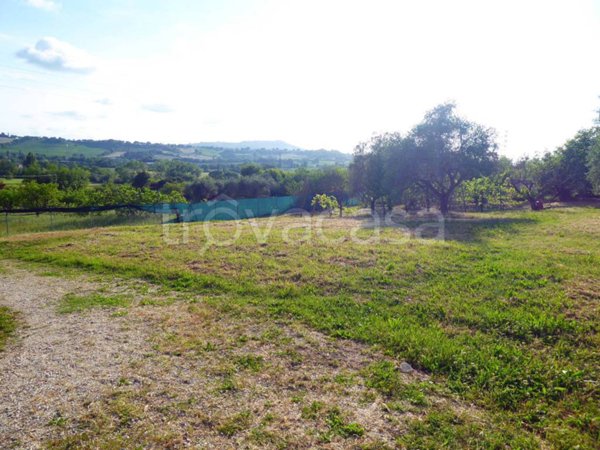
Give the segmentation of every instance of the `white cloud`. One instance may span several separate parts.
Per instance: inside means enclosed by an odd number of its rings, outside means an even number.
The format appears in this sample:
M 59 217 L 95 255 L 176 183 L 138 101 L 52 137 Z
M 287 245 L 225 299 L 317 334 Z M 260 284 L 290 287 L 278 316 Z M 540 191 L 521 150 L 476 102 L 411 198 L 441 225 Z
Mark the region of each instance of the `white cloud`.
M 156 103 L 154 104 L 148 104 L 140 106 L 144 109 L 144 110 L 157 113 L 168 113 L 173 111 L 173 109 L 168 105 L 160 103 Z
M 73 110 L 66 110 L 68 111 L 63 111 L 49 112 L 48 114 L 52 115 L 52 116 L 64 118 L 74 120 L 85 120 L 85 115 Z
M 37 41 L 34 46 L 29 46 L 17 52 L 17 56 L 32 64 L 37 65 L 50 70 L 58 71 L 84 73 L 88 73 L 94 70 L 94 63 L 92 57 L 85 52 L 67 43 L 52 37 L 45 37 Z
M 35 119 L 16 121 L 24 133 L 36 126 L 43 135 L 49 125 L 62 127 L 62 135 L 74 137 L 119 138 L 144 141 L 185 142 L 216 140 L 284 139 L 299 146 L 336 148 L 349 151 L 373 132 L 395 131 L 407 132 L 428 109 L 447 99 L 456 99 L 460 110 L 467 118 L 497 128 L 504 152 L 514 157 L 556 147 L 580 128 L 590 126 L 597 104 L 600 61 L 592 57 L 595 43 L 600 41 L 600 12 L 593 12 L 590 0 L 568 2 L 533 0 L 526 2 L 507 0 L 485 3 L 470 0 L 411 2 L 377 0 L 367 3 L 356 0 L 261 0 L 255 11 L 202 27 L 182 15 L 166 18 L 160 27 L 147 26 L 148 36 L 124 41 L 124 51 L 98 42 L 95 46 L 102 59 L 90 76 L 71 78 L 67 87 L 58 72 L 39 77 L 34 73 L 20 84 L 23 90 L 0 88 L 0 94 L 14 101 L 5 101 L 0 120 L 7 123 L 25 113 L 35 113 Z M 49 51 L 32 48 L 23 57 L 30 62 L 58 71 L 81 69 L 70 55 L 40 60 L 38 53 L 48 56 Z M 79 121 L 55 115 L 50 121 L 46 111 L 79 111 L 87 119 Z
M 60 6 L 56 1 L 52 0 L 25 0 L 25 3 L 28 5 L 36 8 L 45 10 L 49 11 L 53 11 L 58 10 Z
M 109 106 L 113 104 L 113 102 L 110 98 L 106 97 L 102 98 L 95 100 L 95 103 L 105 106 Z

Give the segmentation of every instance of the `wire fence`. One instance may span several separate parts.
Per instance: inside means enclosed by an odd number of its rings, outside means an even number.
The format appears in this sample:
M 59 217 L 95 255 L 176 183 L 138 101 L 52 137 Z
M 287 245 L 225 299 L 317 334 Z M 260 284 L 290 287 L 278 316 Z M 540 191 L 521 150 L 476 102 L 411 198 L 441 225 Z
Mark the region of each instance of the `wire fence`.
M 233 220 L 280 215 L 294 208 L 297 202 L 297 197 L 289 196 L 287 197 L 275 197 L 244 199 L 222 199 L 214 201 L 186 204 L 188 203 L 140 205 L 131 204 L 81 207 L 73 208 L 37 208 L 14 210 L 3 210 L 3 222 L 0 228 L 0 238 L 16 234 L 114 226 L 158 224 L 173 222 L 191 222 L 221 220 Z

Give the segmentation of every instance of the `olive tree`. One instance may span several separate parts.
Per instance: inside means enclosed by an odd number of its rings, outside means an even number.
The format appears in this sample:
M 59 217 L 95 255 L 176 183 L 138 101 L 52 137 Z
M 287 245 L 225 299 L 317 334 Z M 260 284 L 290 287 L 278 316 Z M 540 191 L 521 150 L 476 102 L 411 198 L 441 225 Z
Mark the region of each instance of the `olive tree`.
M 476 123 L 465 120 L 455 114 L 455 103 L 446 103 L 438 106 L 426 114 L 424 120 L 413 129 L 408 136 L 403 151 L 408 153 L 404 159 L 411 169 L 405 172 L 421 187 L 433 195 L 438 201 L 441 213 L 446 215 L 449 211 L 451 199 L 457 188 L 465 181 L 477 177 L 489 175 L 493 170 L 498 159 L 493 131 Z

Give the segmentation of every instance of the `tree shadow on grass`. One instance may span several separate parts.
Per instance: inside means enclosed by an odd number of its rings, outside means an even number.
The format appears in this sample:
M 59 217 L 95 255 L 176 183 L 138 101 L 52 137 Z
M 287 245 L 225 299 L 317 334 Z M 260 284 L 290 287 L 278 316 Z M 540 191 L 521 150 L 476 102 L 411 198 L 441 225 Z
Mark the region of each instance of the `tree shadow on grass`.
M 406 234 L 410 233 L 412 239 L 466 242 L 473 243 L 482 242 L 498 233 L 507 234 L 516 234 L 523 231 L 524 226 L 536 224 L 537 220 L 530 218 L 475 217 L 453 216 L 445 218 L 439 215 L 432 214 L 419 216 L 403 215 L 394 215 L 383 220 L 365 220 L 362 228 L 371 229 L 378 227 L 382 229 L 397 229 Z
M 522 232 L 525 226 L 536 224 L 536 220 L 529 218 L 479 218 L 457 219 L 450 218 L 445 220 L 444 225 L 444 229 L 445 240 L 464 242 L 481 242 L 492 237 L 496 234 L 500 233 L 513 235 Z

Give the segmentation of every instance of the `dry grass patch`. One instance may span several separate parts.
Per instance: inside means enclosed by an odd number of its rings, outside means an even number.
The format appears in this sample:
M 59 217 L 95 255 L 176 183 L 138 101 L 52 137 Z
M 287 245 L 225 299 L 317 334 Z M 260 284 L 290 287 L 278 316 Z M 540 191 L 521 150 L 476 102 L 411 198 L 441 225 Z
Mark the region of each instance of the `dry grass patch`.
M 134 310 L 149 323 L 154 323 L 157 331 L 151 339 L 153 351 L 142 360 L 135 361 L 123 374 L 120 387 L 108 390 L 100 401 L 89 406 L 87 414 L 71 420 L 68 427 L 58 428 L 51 447 L 66 448 L 70 445 L 92 448 L 118 446 L 131 449 L 136 446 L 181 448 L 187 446 L 270 448 L 307 448 L 325 446 L 329 448 L 385 448 L 376 445 L 395 446 L 395 439 L 409 428 L 411 421 L 425 416 L 432 405 L 453 409 L 454 400 L 431 389 L 420 395 L 422 401 L 400 400 L 396 404 L 368 383 L 368 371 L 375 361 L 385 361 L 393 368 L 395 363 L 363 345 L 348 341 L 335 340 L 297 324 L 271 321 L 254 311 L 230 307 L 220 308 L 195 298 L 189 298 L 161 307 L 138 307 Z M 427 376 L 418 372 L 403 374 L 396 371 L 397 383 L 409 386 L 433 386 Z

